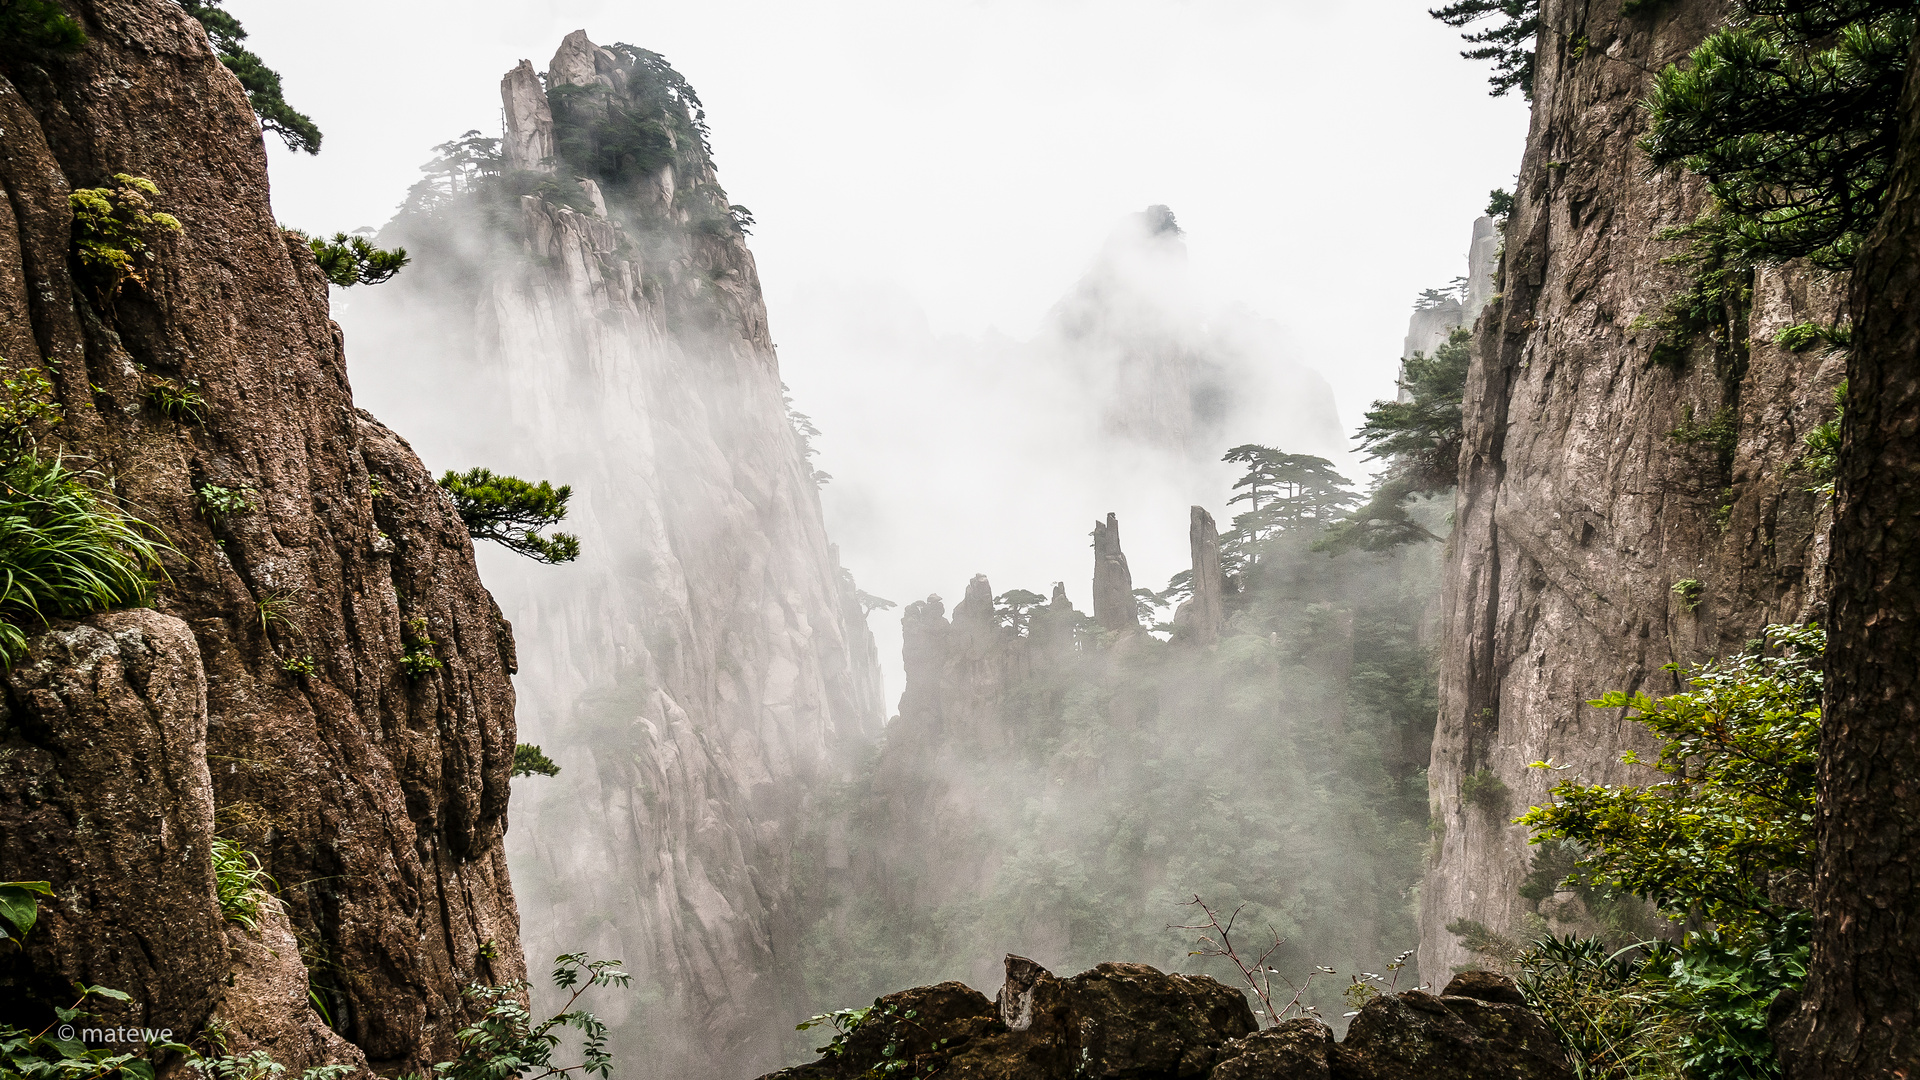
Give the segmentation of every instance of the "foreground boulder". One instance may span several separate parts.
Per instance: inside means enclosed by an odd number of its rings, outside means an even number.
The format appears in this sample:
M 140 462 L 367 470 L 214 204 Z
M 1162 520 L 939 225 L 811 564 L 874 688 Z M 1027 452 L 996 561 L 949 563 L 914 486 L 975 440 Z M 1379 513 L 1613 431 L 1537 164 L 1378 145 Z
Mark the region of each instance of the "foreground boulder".
M 1141 964 L 1107 964 L 1063 980 L 1027 958 L 1008 956 L 1006 980 L 995 1001 L 956 981 L 918 988 L 879 999 L 864 1022 L 821 1060 L 771 1074 L 761 1080 L 854 1080 L 891 1063 L 905 1063 L 907 1076 L 937 1075 L 958 1080 L 1435 1080 L 1572 1080 L 1565 1053 L 1543 1021 L 1506 977 L 1475 972 L 1458 977 L 1438 996 L 1419 991 L 1378 997 L 1359 1012 L 1344 1042 L 1335 1043 L 1329 1027 L 1314 1019 L 1295 1019 L 1260 1032 L 1243 994 L 1206 976 L 1167 974 Z

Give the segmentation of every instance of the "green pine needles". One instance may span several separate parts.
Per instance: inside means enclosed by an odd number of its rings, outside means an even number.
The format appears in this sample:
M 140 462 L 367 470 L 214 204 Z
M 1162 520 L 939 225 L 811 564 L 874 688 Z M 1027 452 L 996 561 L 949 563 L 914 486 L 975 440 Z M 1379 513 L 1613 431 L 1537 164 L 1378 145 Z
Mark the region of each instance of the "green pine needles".
M 1495 73 L 1489 79 L 1492 96 L 1502 96 L 1517 88 L 1528 101 L 1532 100 L 1535 65 L 1536 43 L 1540 28 L 1539 0 L 1457 0 L 1428 14 L 1452 27 L 1460 28 L 1485 19 L 1497 20 L 1489 28 L 1462 35 L 1463 39 L 1479 47 L 1461 52 L 1463 58 L 1474 60 L 1493 60 Z
M 1355 498 L 1348 481 L 1334 470 L 1331 461 L 1314 455 L 1291 454 L 1263 445 L 1247 444 L 1231 448 L 1221 460 L 1246 465 L 1246 471 L 1234 484 L 1229 506 L 1244 504 L 1248 509 L 1234 516 L 1232 529 L 1222 540 L 1223 554 L 1230 559 L 1237 555 L 1257 560 L 1264 544 L 1284 533 L 1294 532 L 1310 525 L 1320 529 L 1350 508 Z
M 1375 481 L 1365 503 L 1335 525 L 1317 547 L 1337 553 L 1354 549 L 1377 552 L 1420 541 L 1441 539 L 1414 517 L 1409 508 L 1416 499 L 1443 494 L 1458 485 L 1458 462 L 1463 436 L 1463 395 L 1470 361 L 1472 330 L 1459 326 L 1431 356 L 1417 352 L 1405 360 L 1399 385 L 1403 399 L 1375 401 L 1357 435 L 1369 459 L 1386 459 L 1389 464 Z
M 515 748 L 513 765 L 511 771 L 512 776 L 556 776 L 561 772 L 561 767 L 544 754 L 541 747 L 533 744 L 519 743 Z
M 571 486 L 554 487 L 547 481 L 532 483 L 515 477 L 495 474 L 485 468 L 474 468 L 463 474 L 448 470 L 438 481 L 453 499 L 456 509 L 473 539 L 492 541 L 536 561 L 551 564 L 573 561 L 580 553 L 578 537 L 563 533 L 543 537 L 538 530 L 565 520 Z
M 288 231 L 307 243 L 321 269 L 331 284 L 341 287 L 379 284 L 391 279 L 410 262 L 404 246 L 389 250 L 378 248 L 365 237 L 342 232 L 334 234 L 331 240 L 320 237 L 311 237 L 297 229 Z
M 0 0 L 0 61 L 40 59 L 77 52 L 84 47 L 86 36 L 79 22 L 50 0 Z
M 602 86 L 555 85 L 547 91 L 553 117 L 556 157 L 577 175 L 592 177 L 610 190 L 629 187 L 654 176 L 667 166 L 685 166 L 690 151 L 708 152 L 704 109 L 695 90 L 660 54 L 623 43 L 607 47 L 624 70 L 626 91 L 633 104 Z
M 239 81 L 264 129 L 278 135 L 290 150 L 318 154 L 323 134 L 308 116 L 292 108 L 285 100 L 281 77 L 256 54 L 240 45 L 248 35 L 239 20 L 222 9 L 223 0 L 180 0 L 181 4 L 205 29 L 214 52 Z
M 1888 0 L 1746 0 L 1729 26 L 1716 32 L 1692 52 L 1686 65 L 1663 70 L 1648 101 L 1652 129 L 1641 144 L 1657 167 L 1678 163 L 1706 178 L 1724 216 L 1723 241 L 1732 257 L 1749 264 L 1803 257 L 1831 270 L 1849 267 L 1863 235 L 1879 216 L 1896 144 L 1899 98 L 1914 25 L 1913 4 Z

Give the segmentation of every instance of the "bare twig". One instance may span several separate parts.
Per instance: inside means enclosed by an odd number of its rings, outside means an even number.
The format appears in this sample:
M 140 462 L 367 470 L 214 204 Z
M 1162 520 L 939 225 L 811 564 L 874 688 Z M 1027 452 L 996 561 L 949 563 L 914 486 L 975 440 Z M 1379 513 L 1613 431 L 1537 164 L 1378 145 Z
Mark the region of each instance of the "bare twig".
M 1276 1025 L 1294 1013 L 1302 1016 L 1318 1012 L 1310 1005 L 1301 1006 L 1301 999 L 1315 976 L 1335 973 L 1332 968 L 1317 965 L 1298 986 L 1267 962 L 1284 945 L 1284 940 L 1270 924 L 1267 929 L 1273 941 L 1249 964 L 1231 940 L 1232 929 L 1245 905 L 1236 908 L 1223 925 L 1218 912 L 1196 895 L 1184 906 L 1197 907 L 1207 921 L 1176 925 L 1169 928 L 1203 931 L 1196 946 L 1188 955 L 1224 957 L 1235 964 L 1261 1003 L 1270 1025 Z M 1276 979 L 1294 993 L 1283 1006 L 1276 1007 L 1274 999 L 1277 992 L 1273 984 Z

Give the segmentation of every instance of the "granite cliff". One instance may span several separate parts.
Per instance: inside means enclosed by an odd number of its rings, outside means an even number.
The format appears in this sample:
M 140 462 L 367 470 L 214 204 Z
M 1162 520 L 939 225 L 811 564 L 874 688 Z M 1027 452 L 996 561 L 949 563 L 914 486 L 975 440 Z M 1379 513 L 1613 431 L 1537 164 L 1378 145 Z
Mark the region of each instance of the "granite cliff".
M 772 1060 L 774 1037 L 805 1011 L 792 956 L 801 918 L 829 860 L 822 792 L 849 770 L 883 720 L 875 653 L 853 585 L 825 534 L 802 418 L 789 414 L 741 208 L 730 206 L 717 180 L 697 96 L 658 56 L 629 46 L 598 47 L 579 31 L 564 40 L 542 75 L 525 61 L 503 78 L 504 140 L 440 162 L 382 236 L 415 254 L 410 274 L 351 313 L 347 327 L 372 360 L 362 369 L 372 398 L 419 427 L 428 455 L 449 467 L 484 466 L 570 484 L 576 492 L 566 528 L 581 538 L 584 555 L 570 566 L 488 565 L 504 609 L 521 629 L 522 731 L 563 765 L 559 777 L 523 786 L 511 849 L 530 951 L 544 957 L 581 948 L 626 960 L 639 992 L 604 1008 L 629 1075 L 739 1075 Z
M 77 980 L 126 992 L 100 1019 L 195 1036 L 220 1019 L 235 1050 L 266 1049 L 292 1070 L 326 1062 L 415 1071 L 452 1055 L 454 1031 L 470 1017 L 465 984 L 513 982 L 524 974 L 503 844 L 514 741 L 513 634 L 478 577 L 466 527 L 405 442 L 355 405 L 325 280 L 303 238 L 281 231 L 270 210 L 261 130 L 239 84 L 211 52 L 203 29 L 177 5 L 155 0 L 72 0 L 88 41 L 78 53 L 6 60 L 0 75 L 0 353 L 11 378 L 45 373 L 65 414 L 49 444 L 167 537 L 166 573 L 151 607 L 59 622 L 6 674 L 0 731 L 0 880 L 48 880 L 54 889 L 23 949 L 0 959 L 0 1013 L 36 1028 Z M 79 279 L 72 191 L 114 185 L 116 173 L 148 178 L 181 228 L 157 241 L 152 272 L 108 298 Z M 255 932 L 222 916 L 209 857 L 216 835 L 254 852 L 279 885 Z M 211 484 L 240 496 L 215 514 L 195 491 Z M 401 657 L 425 648 L 439 666 L 410 676 Z
M 1507 811 L 1540 801 L 1556 779 L 1643 782 L 1617 760 L 1624 750 L 1648 748 L 1636 724 L 1584 704 L 1607 689 L 1674 692 L 1678 677 L 1662 668 L 1741 650 L 1766 624 L 1819 618 L 1830 509 L 1799 465 L 1806 433 L 1833 416 L 1832 391 L 1844 374 L 1844 356 L 1820 346 L 1798 351 L 1774 342 L 1780 329 L 1810 321 L 1831 322 L 1845 282 L 1794 265 L 1760 270 L 1730 332 L 1666 341 L 1653 323 L 1687 272 L 1664 261 L 1678 250 L 1660 231 L 1693 220 L 1707 205 L 1703 184 L 1676 169 L 1652 173 L 1636 143 L 1646 123 L 1640 104 L 1658 69 L 1681 58 L 1727 14 L 1715 0 L 1637 6 L 1634 10 L 1544 0 L 1532 123 L 1511 218 L 1506 224 L 1498 293 L 1478 320 L 1468 382 L 1455 528 L 1446 555 L 1439 723 L 1429 769 L 1437 843 L 1422 892 L 1421 973 L 1431 982 L 1470 959 L 1448 925 L 1464 919 L 1498 932 L 1593 925 L 1570 893 L 1532 901 L 1518 895 L 1534 855 Z M 1566 770 L 1552 773 L 1527 767 L 1546 758 Z

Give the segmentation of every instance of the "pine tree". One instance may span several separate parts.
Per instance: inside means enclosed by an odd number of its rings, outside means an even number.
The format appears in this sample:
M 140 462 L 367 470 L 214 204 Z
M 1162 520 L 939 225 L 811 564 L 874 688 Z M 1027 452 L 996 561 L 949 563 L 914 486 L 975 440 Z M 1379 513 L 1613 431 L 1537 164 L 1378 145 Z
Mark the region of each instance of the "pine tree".
M 79 51 L 85 44 L 86 36 L 79 22 L 50 0 L 0 0 L 0 61 L 23 59 L 30 60 Z
M 1370 459 L 1386 459 L 1389 464 L 1376 480 L 1364 505 L 1336 525 L 1319 547 L 1336 552 L 1354 548 L 1379 552 L 1412 542 L 1440 539 L 1411 516 L 1408 505 L 1417 498 L 1442 494 L 1455 488 L 1463 428 L 1462 402 L 1470 358 L 1472 331 L 1460 326 L 1429 356 L 1417 352 L 1406 360 L 1399 385 L 1405 400 L 1375 402 L 1357 436 Z
M 239 81 L 264 129 L 278 135 L 290 150 L 318 154 L 323 135 L 309 117 L 293 108 L 285 101 L 280 74 L 265 65 L 259 56 L 241 45 L 247 34 L 240 21 L 220 7 L 224 0 L 179 0 L 183 8 L 201 23 L 217 56 Z
M 1890 0 L 1750 0 L 1739 7 L 1732 24 L 1708 37 L 1686 61 L 1663 70 L 1648 101 L 1652 128 L 1641 144 L 1657 166 L 1678 164 L 1707 178 L 1720 211 L 1714 226 L 1729 254 L 1746 265 L 1804 257 L 1825 268 L 1849 268 L 1864 234 L 1880 216 L 1897 139 L 1899 99 L 1915 24 L 1915 4 Z
M 1489 59 L 1494 61 L 1495 72 L 1489 79 L 1493 96 L 1502 96 L 1518 87 L 1525 99 L 1531 101 L 1535 71 L 1536 40 L 1540 29 L 1539 0 L 1456 0 L 1456 2 L 1429 12 L 1431 16 L 1457 29 L 1487 18 L 1501 20 L 1488 29 L 1462 35 L 1463 39 L 1480 47 L 1464 51 L 1461 57 L 1476 60 Z
M 537 530 L 564 521 L 567 503 L 572 493 L 570 486 L 555 488 L 545 480 L 535 484 L 515 477 L 495 474 L 484 468 L 475 468 L 464 474 L 450 471 L 443 475 L 438 483 L 452 497 L 455 507 L 473 539 L 492 541 L 539 562 L 557 564 L 577 559 L 580 549 L 578 538 L 561 532 L 545 538 Z

